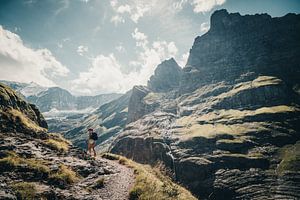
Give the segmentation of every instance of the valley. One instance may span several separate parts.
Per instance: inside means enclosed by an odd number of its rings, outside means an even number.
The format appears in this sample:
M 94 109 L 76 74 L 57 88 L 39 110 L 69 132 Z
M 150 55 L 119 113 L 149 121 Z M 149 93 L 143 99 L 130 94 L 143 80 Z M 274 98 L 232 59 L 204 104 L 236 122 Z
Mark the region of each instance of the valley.
M 15 192 L 13 188 L 20 188 L 22 181 L 37 189 L 34 198 L 61 199 L 129 199 L 149 199 L 150 194 L 157 193 L 156 199 L 278 199 L 300 199 L 300 181 L 300 34 L 300 14 L 290 14 L 280 17 L 272 17 L 267 14 L 243 15 L 222 9 L 214 12 L 210 19 L 210 29 L 202 35 L 195 38 L 186 64 L 182 69 L 173 58 L 167 59 L 157 66 L 147 85 L 137 85 L 124 94 L 111 93 L 94 96 L 75 96 L 59 87 L 47 88 L 32 84 L 2 81 L 0 93 L 0 128 L 1 146 L 0 169 L 1 197 L 11 199 L 24 194 Z M 94 160 L 85 156 L 88 128 L 93 128 L 99 137 L 96 143 L 96 151 L 103 154 Z M 102 180 L 106 180 L 104 185 L 94 185 Z M 124 181 L 124 185 L 116 184 L 120 181 Z

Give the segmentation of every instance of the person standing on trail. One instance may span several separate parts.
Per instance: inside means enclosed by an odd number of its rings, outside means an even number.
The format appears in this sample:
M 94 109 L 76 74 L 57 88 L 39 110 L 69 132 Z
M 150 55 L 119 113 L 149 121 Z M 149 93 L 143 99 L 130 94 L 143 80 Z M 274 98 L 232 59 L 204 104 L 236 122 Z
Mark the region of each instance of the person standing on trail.
M 98 140 L 97 132 L 96 134 L 92 128 L 89 128 L 88 131 L 89 136 L 88 141 L 88 151 L 91 156 L 92 152 L 91 151 L 93 150 L 94 157 L 96 157 L 96 153 L 95 148 L 97 138 Z

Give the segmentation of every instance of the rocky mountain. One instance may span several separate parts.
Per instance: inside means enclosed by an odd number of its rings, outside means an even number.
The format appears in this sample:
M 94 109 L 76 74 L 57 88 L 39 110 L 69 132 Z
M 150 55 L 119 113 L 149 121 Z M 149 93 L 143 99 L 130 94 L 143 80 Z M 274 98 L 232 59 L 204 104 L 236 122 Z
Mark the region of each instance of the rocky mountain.
M 51 109 L 64 110 L 79 110 L 84 109 L 90 107 L 96 108 L 104 104 L 121 96 L 121 94 L 114 93 L 110 94 L 102 94 L 95 96 L 75 96 L 66 90 L 58 87 L 51 87 L 44 91 L 37 94 L 37 95 L 27 97 L 28 101 L 33 103 L 37 105 L 42 112 L 50 111 Z
M 45 132 L 47 128 L 47 124 L 45 120 L 35 105 L 29 104 L 24 100 L 18 96 L 15 92 L 5 85 L 0 83 L 0 122 L 0 131 L 7 132 L 11 132 L 20 131 L 28 133 L 33 132 Z
M 13 89 L 20 95 L 20 94 L 24 96 L 24 97 L 28 97 L 34 95 L 36 95 L 41 92 L 47 90 L 47 88 L 39 85 L 37 83 L 33 82 L 27 83 L 23 83 L 10 81 L 0 80 L 0 82 L 5 84 L 12 88 Z
M 165 92 L 178 87 L 180 81 L 182 70 L 181 68 L 174 59 L 175 58 L 171 58 L 171 59 L 164 61 L 160 64 L 159 64 L 155 70 L 154 75 L 151 76 L 149 81 L 148 82 L 148 87 L 154 91 L 157 92 Z
M 14 91 L 4 84 L 0 84 L 0 177 L 0 199 L 13 200 L 18 199 L 22 200 L 33 199 L 64 199 L 68 200 L 97 199 L 109 200 L 130 199 L 148 199 L 153 196 L 158 199 L 163 199 L 196 200 L 186 189 L 174 183 L 167 177 L 156 170 L 133 162 L 125 158 L 109 154 L 93 159 L 83 151 L 73 146 L 69 141 L 65 139 L 59 134 L 47 133 L 47 124 L 40 112 L 34 105 L 28 103 Z
M 252 73 L 251 78 L 258 75 L 262 74 L 270 76 L 277 76 L 280 78 L 289 77 L 288 84 L 296 84 L 299 80 L 297 74 L 294 70 L 298 73 L 299 57 L 299 42 L 300 38 L 299 33 L 299 15 L 293 14 L 288 14 L 283 17 L 272 18 L 269 14 L 261 14 L 241 16 L 238 12 L 229 14 L 226 10 L 220 10 L 212 14 L 210 24 L 210 29 L 206 34 L 196 38 L 192 47 L 181 81 L 181 85 L 182 91 L 191 91 L 208 83 L 217 82 L 220 80 L 229 81 L 234 81 L 240 78 L 241 74 L 245 75 Z
M 29 83 L 22 83 L 10 81 L 0 80 L 0 82 L 5 84 L 14 89 L 17 93 L 25 98 L 29 102 L 36 105 L 42 112 L 47 112 L 53 109 L 58 111 L 63 110 L 61 111 L 74 110 L 82 110 L 88 108 L 97 108 L 102 105 L 121 96 L 122 94 L 113 93 L 107 94 L 103 94 L 92 96 L 74 96 L 68 91 L 59 87 L 49 87 L 49 88 L 41 86 L 33 82 Z
M 211 17 L 210 30 L 203 35 L 196 38 L 192 47 L 186 66 L 180 71 L 176 62 L 171 60 L 163 62 L 158 68 L 148 82 L 148 87 L 134 87 L 128 103 L 128 122 L 118 135 L 110 147 L 110 152 L 122 155 L 142 163 L 153 164 L 160 160 L 172 171 L 174 179 L 186 186 L 200 199 L 299 199 L 300 181 L 300 125 L 300 95 L 299 90 L 300 78 L 300 15 L 288 14 L 282 17 L 274 18 L 266 14 L 247 15 L 242 16 L 238 13 L 229 13 L 225 10 L 218 10 Z M 178 69 L 177 75 L 170 73 Z

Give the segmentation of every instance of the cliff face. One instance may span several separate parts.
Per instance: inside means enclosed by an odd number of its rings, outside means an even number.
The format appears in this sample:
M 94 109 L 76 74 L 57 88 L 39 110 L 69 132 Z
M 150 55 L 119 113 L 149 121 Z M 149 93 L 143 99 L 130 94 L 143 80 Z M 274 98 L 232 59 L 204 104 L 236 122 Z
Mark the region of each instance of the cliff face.
M 176 180 L 184 184 L 201 199 L 298 199 L 300 186 L 299 159 L 300 125 L 300 98 L 299 94 L 300 74 L 300 35 L 300 15 L 291 14 L 278 18 L 271 18 L 268 14 L 242 16 L 238 13 L 230 14 L 225 10 L 215 11 L 211 18 L 211 29 L 204 35 L 195 39 L 186 67 L 181 71 L 179 88 L 175 80 L 174 86 L 164 91 L 156 90 L 153 83 L 161 83 L 165 84 L 165 80 L 155 80 L 161 76 L 155 75 L 148 85 L 152 90 L 138 97 L 133 105 L 137 105 L 140 110 L 144 110 L 150 105 L 157 105 L 150 112 L 139 115 L 127 125 L 111 146 L 110 151 L 132 158 L 140 162 L 152 164 L 161 160 L 173 173 Z M 162 79 L 170 80 L 166 74 Z
M 47 124 L 45 120 L 35 105 L 27 103 L 25 100 L 18 95 L 10 88 L 4 84 L 0 84 L 0 130 L 2 132 L 16 132 L 16 131 L 29 133 L 32 132 L 46 132 Z
M 196 38 L 193 45 L 183 74 L 182 85 L 182 91 L 190 91 L 206 84 L 216 82 L 223 80 L 232 82 L 240 78 L 241 74 L 246 74 L 250 72 L 254 75 L 264 74 L 265 75 L 276 76 L 283 79 L 289 79 L 288 84 L 295 84 L 299 79 L 298 72 L 299 74 L 300 50 L 300 35 L 299 37 L 300 26 L 299 22 L 300 16 L 293 14 L 288 14 L 284 17 L 274 18 L 266 14 L 261 14 L 241 16 L 238 12 L 229 14 L 226 10 L 218 10 L 211 17 L 211 26 L 209 31 L 202 36 Z
M 181 77 L 182 70 L 175 60 L 173 58 L 164 61 L 160 64 L 159 64 L 155 70 L 154 75 L 151 76 L 149 81 L 148 82 L 148 87 L 151 89 L 155 92 L 165 92 L 178 88 L 180 79 Z

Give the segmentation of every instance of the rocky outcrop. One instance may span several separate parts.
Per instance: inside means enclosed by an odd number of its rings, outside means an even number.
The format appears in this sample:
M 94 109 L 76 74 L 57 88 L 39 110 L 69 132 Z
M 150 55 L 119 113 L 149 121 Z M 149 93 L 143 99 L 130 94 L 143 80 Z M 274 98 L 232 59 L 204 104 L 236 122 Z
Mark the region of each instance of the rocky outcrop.
M 300 134 L 300 98 L 298 90 L 300 73 L 299 66 L 300 40 L 299 36 L 300 24 L 299 15 L 291 14 L 278 18 L 273 18 L 266 14 L 241 16 L 237 13 L 230 14 L 225 10 L 215 11 L 211 18 L 211 29 L 205 34 L 195 39 L 186 67 L 182 71 L 179 88 L 169 89 L 159 93 L 145 92 L 137 98 L 134 104 L 142 111 L 148 107 L 149 98 L 152 105 L 158 105 L 150 112 L 144 112 L 127 125 L 112 144 L 110 151 L 130 157 L 140 162 L 152 164 L 160 160 L 173 172 L 175 179 L 185 185 L 201 199 L 298 199 L 300 184 L 299 162 L 300 154 L 296 153 L 299 148 Z
M 282 79 L 288 78 L 287 83 L 292 85 L 298 82 L 299 72 L 298 66 L 300 61 L 300 35 L 299 37 L 300 26 L 299 22 L 300 16 L 293 14 L 288 14 L 284 17 L 274 18 L 266 14 L 247 15 L 242 16 L 238 13 L 229 13 L 225 10 L 218 10 L 211 17 L 210 30 L 202 36 L 195 39 L 194 43 L 189 56 L 186 67 L 184 68 L 181 82 L 182 86 L 182 92 L 187 91 L 191 91 L 206 84 L 221 81 L 219 80 L 233 81 L 239 78 L 241 74 L 245 74 L 249 72 L 253 73 L 257 75 L 261 74 L 278 77 Z
M 181 68 L 174 59 L 175 58 L 171 58 L 171 59 L 163 61 L 162 63 L 157 66 L 155 70 L 154 75 L 151 76 L 149 81 L 148 82 L 148 87 L 155 92 L 165 92 L 178 88 L 181 76 L 182 70 Z
M 129 101 L 128 108 L 128 114 L 127 123 L 131 123 L 131 122 L 135 121 L 145 115 L 153 111 L 158 105 L 154 103 L 155 104 L 149 104 L 144 101 L 144 98 L 151 92 L 147 87 L 141 86 L 134 86 L 132 90 L 132 93 Z
M 47 124 L 45 120 L 37 108 L 32 104 L 27 103 L 25 100 L 16 94 L 17 93 L 4 84 L 0 84 L 0 121 L 1 119 L 0 128 L 0 132 L 24 132 L 28 133 L 31 132 L 46 132 Z

